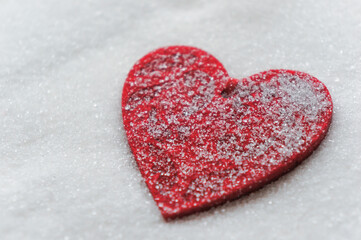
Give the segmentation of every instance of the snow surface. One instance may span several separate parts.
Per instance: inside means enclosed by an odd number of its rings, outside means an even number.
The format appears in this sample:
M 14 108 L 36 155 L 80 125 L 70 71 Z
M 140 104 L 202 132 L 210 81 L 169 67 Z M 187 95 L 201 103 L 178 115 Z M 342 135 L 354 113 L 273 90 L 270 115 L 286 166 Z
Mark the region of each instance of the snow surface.
M 352 239 L 361 238 L 361 48 L 361 4 L 360 0 L 338 1 L 276 1 L 132 1 L 60 1 L 48 0 L 20 1 L 2 0 L 0 4 L 0 208 L 0 239 L 188 239 Z M 232 77 L 241 78 L 272 68 L 292 69 L 307 72 L 325 83 L 331 93 L 334 104 L 333 122 L 328 135 L 316 152 L 292 172 L 257 192 L 222 206 L 178 220 L 166 222 L 162 218 L 141 177 L 126 141 L 121 119 L 121 91 L 128 71 L 139 58 L 155 48 L 175 44 L 193 45 L 211 53 L 223 63 Z

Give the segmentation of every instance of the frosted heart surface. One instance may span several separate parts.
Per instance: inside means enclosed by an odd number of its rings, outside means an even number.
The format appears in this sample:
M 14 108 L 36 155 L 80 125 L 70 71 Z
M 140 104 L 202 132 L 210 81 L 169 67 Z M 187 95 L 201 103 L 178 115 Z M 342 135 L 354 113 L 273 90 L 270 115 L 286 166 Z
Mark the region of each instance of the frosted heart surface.
M 263 186 L 291 169 L 311 154 L 323 139 L 331 122 L 332 110 L 332 100 L 326 87 L 320 81 L 306 73 L 288 70 L 270 70 L 239 80 L 229 77 L 222 64 L 211 55 L 197 48 L 182 46 L 172 46 L 153 51 L 138 61 L 131 70 L 124 85 L 122 99 L 122 107 L 123 121 L 130 147 L 144 179 L 163 216 L 168 219 L 189 214 L 199 210 L 205 209 L 240 196 Z

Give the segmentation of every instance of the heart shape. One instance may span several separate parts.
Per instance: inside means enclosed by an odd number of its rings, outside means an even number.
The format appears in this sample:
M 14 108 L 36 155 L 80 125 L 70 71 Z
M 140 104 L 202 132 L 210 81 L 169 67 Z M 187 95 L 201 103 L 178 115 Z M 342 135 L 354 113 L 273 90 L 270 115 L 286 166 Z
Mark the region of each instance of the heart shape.
M 123 121 L 130 147 L 144 179 L 164 218 L 168 219 L 190 214 L 199 210 L 203 210 L 253 191 L 261 187 L 290 170 L 312 153 L 325 136 L 331 122 L 333 108 L 331 97 L 325 85 L 311 75 L 302 72 L 287 70 L 270 70 L 239 80 L 229 77 L 223 65 L 215 58 L 206 52 L 193 47 L 181 46 L 172 46 L 155 50 L 139 60 L 130 71 L 124 85 L 122 99 L 122 109 Z

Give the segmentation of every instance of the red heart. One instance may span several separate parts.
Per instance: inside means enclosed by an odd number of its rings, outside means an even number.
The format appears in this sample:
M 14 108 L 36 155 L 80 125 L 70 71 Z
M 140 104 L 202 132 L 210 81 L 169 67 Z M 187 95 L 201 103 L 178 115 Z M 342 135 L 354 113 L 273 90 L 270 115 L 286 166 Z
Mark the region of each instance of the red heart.
M 168 219 L 193 213 L 235 198 L 261 187 L 290 170 L 312 153 L 325 136 L 331 121 L 332 111 L 332 102 L 330 94 L 324 84 L 309 74 L 288 70 L 269 70 L 241 80 L 232 79 L 218 60 L 209 54 L 197 48 L 182 46 L 173 46 L 156 50 L 146 55 L 133 66 L 125 82 L 122 97 L 122 111 L 124 124 L 129 143 L 143 177 L 164 218 Z

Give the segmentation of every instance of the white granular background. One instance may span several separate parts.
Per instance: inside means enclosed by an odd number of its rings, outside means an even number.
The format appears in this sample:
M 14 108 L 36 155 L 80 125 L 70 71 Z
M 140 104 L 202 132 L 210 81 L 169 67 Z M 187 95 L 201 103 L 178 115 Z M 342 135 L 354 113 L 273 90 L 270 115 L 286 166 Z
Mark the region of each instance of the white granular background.
M 323 0 L 287 1 L 223 1 L 124 1 L 108 0 L 98 1 L 47 0 L 21 1 L 2 0 L 0 7 L 0 239 L 246 239 L 361 239 L 361 4 L 360 0 L 330 1 Z M 191 45 L 210 52 L 222 62 L 232 77 L 241 78 L 269 69 L 279 68 L 303 71 L 315 76 L 328 87 L 334 102 L 333 122 L 328 135 L 316 152 L 292 172 L 262 189 L 240 199 L 205 212 L 169 222 L 163 220 L 141 177 L 127 144 L 121 118 L 121 91 L 128 71 L 139 58 L 155 48 L 175 44 Z

